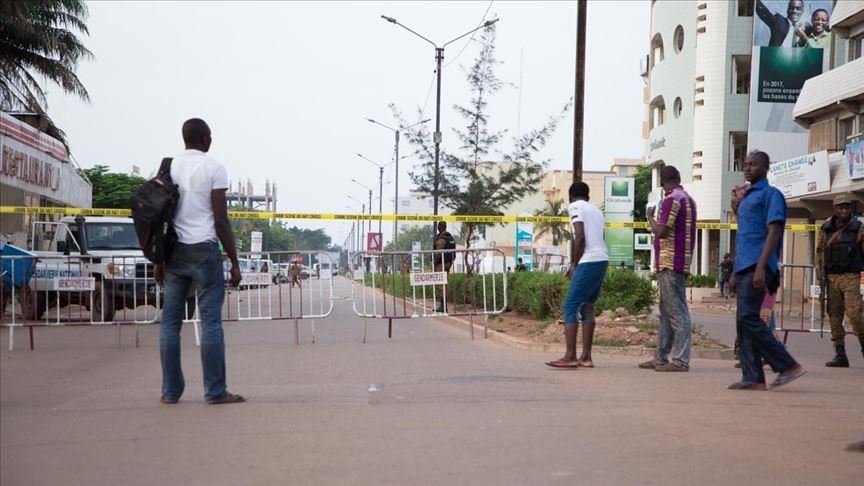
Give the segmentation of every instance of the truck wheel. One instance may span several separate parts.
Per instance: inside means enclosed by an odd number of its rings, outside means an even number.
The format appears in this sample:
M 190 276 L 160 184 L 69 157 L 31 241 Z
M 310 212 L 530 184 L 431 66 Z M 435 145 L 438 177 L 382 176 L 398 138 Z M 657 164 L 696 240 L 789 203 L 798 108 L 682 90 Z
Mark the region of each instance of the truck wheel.
M 91 320 L 94 322 L 112 322 L 115 312 L 115 303 L 113 295 L 110 291 L 110 286 L 106 285 L 103 281 L 98 281 L 96 285 L 96 289 L 93 293 L 93 303 L 91 307 Z
M 25 285 L 21 289 L 19 303 L 20 301 L 22 315 L 25 320 L 40 320 L 43 316 L 47 308 L 47 299 L 44 292 L 35 292 Z

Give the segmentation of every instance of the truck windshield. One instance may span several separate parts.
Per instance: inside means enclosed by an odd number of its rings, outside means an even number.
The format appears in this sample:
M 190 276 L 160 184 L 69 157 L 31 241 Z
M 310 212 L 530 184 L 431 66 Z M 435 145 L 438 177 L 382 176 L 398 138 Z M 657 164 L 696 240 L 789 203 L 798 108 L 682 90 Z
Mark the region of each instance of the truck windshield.
M 87 223 L 86 227 L 87 233 L 88 246 L 90 250 L 136 250 L 140 249 L 139 243 L 135 232 L 134 225 L 131 223 Z

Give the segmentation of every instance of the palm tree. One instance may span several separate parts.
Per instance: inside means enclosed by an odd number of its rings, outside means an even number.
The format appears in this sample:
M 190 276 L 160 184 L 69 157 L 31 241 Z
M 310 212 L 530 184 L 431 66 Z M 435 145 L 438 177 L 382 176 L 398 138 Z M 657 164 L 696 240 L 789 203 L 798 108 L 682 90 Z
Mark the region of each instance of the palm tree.
M 46 115 L 47 105 L 45 88 L 39 82 L 40 77 L 57 84 L 67 93 L 75 94 L 85 101 L 89 101 L 89 94 L 75 73 L 79 61 L 92 59 L 92 54 L 81 42 L 73 30 L 89 35 L 85 20 L 87 16 L 87 8 L 81 0 L 3 0 L 0 4 L 0 99 L 4 110 L 23 109 L 40 114 L 48 121 L 47 132 L 63 140 L 63 134 Z
M 546 233 L 551 233 L 553 242 L 553 246 L 558 246 L 561 242 L 570 240 L 572 236 L 567 222 L 555 221 L 557 222 L 544 222 L 536 223 L 536 238 L 542 238 Z M 541 210 L 535 210 L 534 216 L 553 217 L 567 217 L 568 213 L 563 200 L 547 200 L 545 207 Z

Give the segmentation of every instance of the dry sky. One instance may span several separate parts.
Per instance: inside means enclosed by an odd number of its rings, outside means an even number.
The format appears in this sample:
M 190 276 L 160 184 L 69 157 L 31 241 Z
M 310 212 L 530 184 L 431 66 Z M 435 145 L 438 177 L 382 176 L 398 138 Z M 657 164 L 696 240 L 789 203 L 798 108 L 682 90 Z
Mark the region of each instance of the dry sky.
M 514 132 L 539 126 L 574 94 L 576 4 L 570 2 L 476 2 L 90 2 L 90 37 L 84 41 L 97 58 L 80 66 L 79 75 L 93 98 L 90 105 L 59 94 L 59 88 L 51 87 L 50 112 L 68 135 L 74 157 L 85 168 L 99 163 L 127 173 L 135 163 L 147 175 L 156 168 L 161 157 L 183 150 L 179 126 L 189 117 L 205 118 L 213 129 L 212 155 L 226 165 L 232 181 L 251 179 L 258 193 L 268 178 L 279 185 L 279 211 L 347 212 L 348 195 L 365 200 L 365 190 L 350 181 L 351 177 L 377 187 L 377 168 L 354 155 L 358 152 L 386 163 L 392 155 L 392 134 L 364 120 L 369 117 L 395 124 L 387 105 L 392 102 L 412 116 L 425 106 L 425 117 L 434 117 L 433 47 L 405 31 L 379 18 L 384 13 L 437 42 L 445 42 L 476 26 L 489 7 L 487 18 L 497 18 L 497 57 L 503 62 L 497 74 L 509 85 L 490 100 L 491 128 Z M 606 170 L 613 158 L 642 156 L 641 125 L 643 113 L 639 59 L 647 53 L 648 2 L 589 2 L 585 120 L 585 169 Z M 447 47 L 443 72 L 442 123 L 446 147 L 455 142 L 449 128 L 462 123 L 451 107 L 469 99 L 462 65 L 469 66 L 478 45 L 459 41 Z M 550 160 L 551 169 L 571 167 L 573 116 L 568 116 L 540 156 Z M 295 222 L 302 227 L 325 227 L 338 245 L 346 235 L 347 223 Z M 401 162 L 400 194 L 409 190 L 408 170 L 415 160 L 408 158 Z M 385 186 L 385 213 L 392 212 L 393 184 Z M 385 180 L 393 180 L 393 169 L 386 170 Z M 403 143 L 402 154 L 411 152 Z M 521 118 L 519 83 L 521 71 Z

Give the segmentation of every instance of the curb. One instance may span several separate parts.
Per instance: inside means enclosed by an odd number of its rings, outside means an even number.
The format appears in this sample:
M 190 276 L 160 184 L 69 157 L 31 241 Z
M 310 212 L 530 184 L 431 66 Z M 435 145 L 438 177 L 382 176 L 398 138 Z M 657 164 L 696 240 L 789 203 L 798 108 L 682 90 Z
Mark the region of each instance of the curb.
M 500 332 L 489 329 L 485 339 L 519 350 L 535 352 L 556 353 L 562 353 L 566 351 L 566 346 L 558 343 L 539 343 L 515 338 Z M 656 348 L 634 347 L 606 347 L 596 346 L 591 349 L 601 354 L 625 356 L 654 356 Z M 691 359 L 736 360 L 733 349 L 713 349 L 691 348 Z M 443 323 L 452 327 L 465 330 L 472 323 L 461 318 L 446 316 L 430 317 L 435 321 Z M 483 325 L 473 324 L 475 335 L 483 336 L 485 330 Z M 372 289 L 377 293 L 385 295 L 380 289 Z M 404 300 L 398 296 L 396 300 Z
M 512 348 L 525 351 L 553 353 L 562 353 L 566 351 L 566 346 L 558 343 L 539 343 L 520 339 L 489 329 L 487 338 L 491 341 L 506 345 Z M 634 347 L 607 347 L 595 346 L 592 350 L 604 355 L 633 356 L 639 357 L 646 356 L 654 356 L 656 348 Z M 735 360 L 733 349 L 713 349 L 691 348 L 691 359 Z M 469 322 L 460 318 L 452 317 L 440 317 L 435 320 L 460 329 L 465 329 Z M 475 334 L 483 334 L 485 328 L 481 325 L 474 324 Z

